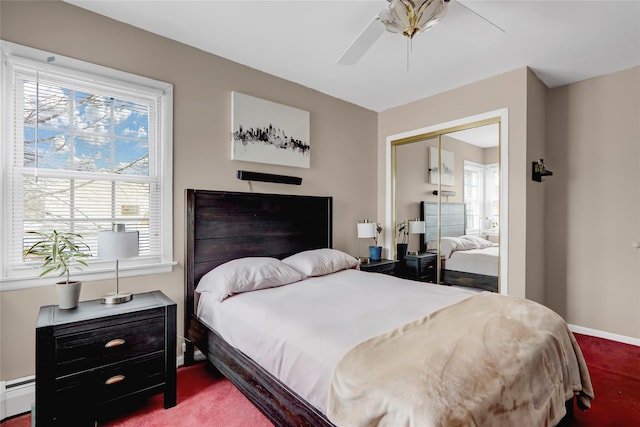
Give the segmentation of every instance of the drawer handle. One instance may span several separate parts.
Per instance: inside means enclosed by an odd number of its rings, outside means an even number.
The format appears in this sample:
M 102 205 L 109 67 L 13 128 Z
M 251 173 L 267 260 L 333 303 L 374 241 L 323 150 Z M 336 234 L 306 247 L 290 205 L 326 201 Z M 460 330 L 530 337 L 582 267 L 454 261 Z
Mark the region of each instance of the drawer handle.
M 105 381 L 105 385 L 111 385 L 116 384 L 124 380 L 126 376 L 122 375 L 117 375 L 110 378 Z
M 105 348 L 111 348 L 120 346 L 125 344 L 126 341 L 123 339 L 113 339 L 105 344 Z

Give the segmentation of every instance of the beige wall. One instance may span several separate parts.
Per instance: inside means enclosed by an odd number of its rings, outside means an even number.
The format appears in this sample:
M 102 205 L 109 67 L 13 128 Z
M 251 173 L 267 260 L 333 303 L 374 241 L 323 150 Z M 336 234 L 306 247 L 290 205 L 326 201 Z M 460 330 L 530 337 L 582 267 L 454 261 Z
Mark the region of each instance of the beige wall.
M 546 226 L 546 291 L 548 305 L 566 318 L 570 323 L 599 330 L 640 338 L 640 250 L 633 248 L 632 243 L 640 239 L 640 66 L 630 69 L 550 90 L 547 96 L 547 154 L 545 160 L 554 174 L 545 184 L 547 193 Z
M 174 84 L 174 222 L 174 259 L 179 263 L 171 274 L 122 279 L 121 287 L 134 292 L 160 289 L 178 303 L 178 332 L 183 333 L 183 305 L 184 189 L 191 188 L 243 191 L 250 191 L 248 184 L 235 178 L 236 170 L 241 169 L 303 177 L 302 186 L 254 183 L 252 191 L 334 196 L 334 247 L 356 253 L 355 224 L 358 218 L 376 217 L 376 162 L 377 114 L 312 90 L 86 11 L 61 2 L 15 2 L 1 1 L 0 38 L 9 41 L 168 82 Z M 302 169 L 230 161 L 230 94 L 234 90 L 306 110 L 311 112 L 311 169 Z M 13 379 L 34 373 L 34 328 L 39 306 L 57 303 L 53 286 L 0 293 L 0 380 Z M 92 299 L 112 290 L 113 282 L 84 282 L 81 300 Z
M 420 201 L 435 198 L 431 193 L 437 186 L 430 184 L 429 175 L 429 153 L 430 147 L 438 147 L 438 138 L 433 138 L 396 147 L 396 170 L 395 191 L 396 221 L 401 221 L 415 219 L 420 216 Z M 419 236 L 409 234 L 408 241 L 410 250 L 414 251 L 419 249 Z
M 546 182 L 539 183 L 531 179 L 531 163 L 541 158 L 546 159 L 545 151 L 546 141 L 546 86 L 528 69 L 527 78 L 527 146 L 526 179 L 527 185 L 526 202 L 527 206 L 526 213 L 526 290 L 525 297 L 541 303 L 545 303 L 545 254 L 546 250 L 545 237 L 545 211 L 546 207 L 545 196 Z M 548 159 L 552 165 L 554 160 Z M 548 169 L 553 169 L 551 164 Z
M 483 164 L 488 164 L 499 163 L 499 147 L 495 147 L 491 148 L 488 148 L 484 149 L 484 153 Z
M 508 257 L 509 261 L 508 277 L 509 294 L 524 297 L 526 292 L 526 215 L 527 161 L 526 143 L 527 139 L 526 118 L 527 81 L 529 73 L 528 68 L 522 68 L 402 106 L 379 113 L 378 130 L 378 218 L 383 218 L 385 214 L 385 165 L 386 139 L 390 136 L 500 109 L 508 108 L 509 121 L 508 125 L 509 149 L 508 161 L 509 191 L 508 197 L 509 229 Z M 536 232 L 542 235 L 543 229 Z

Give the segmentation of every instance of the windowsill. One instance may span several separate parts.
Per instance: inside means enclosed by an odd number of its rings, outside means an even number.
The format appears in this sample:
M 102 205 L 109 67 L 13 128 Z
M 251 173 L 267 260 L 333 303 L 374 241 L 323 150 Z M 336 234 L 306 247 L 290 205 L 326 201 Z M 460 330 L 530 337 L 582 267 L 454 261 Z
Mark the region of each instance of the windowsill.
M 50 286 L 61 280 L 59 276 L 52 275 L 41 277 L 34 275 L 29 276 L 4 278 L 0 279 L 0 291 L 7 291 Z M 120 266 L 119 273 L 120 278 L 155 274 L 170 273 L 178 262 L 172 261 L 173 262 L 157 263 L 145 265 L 125 266 Z M 115 268 L 102 268 L 91 271 L 77 271 L 71 274 L 71 279 L 86 282 L 113 279 L 115 276 Z

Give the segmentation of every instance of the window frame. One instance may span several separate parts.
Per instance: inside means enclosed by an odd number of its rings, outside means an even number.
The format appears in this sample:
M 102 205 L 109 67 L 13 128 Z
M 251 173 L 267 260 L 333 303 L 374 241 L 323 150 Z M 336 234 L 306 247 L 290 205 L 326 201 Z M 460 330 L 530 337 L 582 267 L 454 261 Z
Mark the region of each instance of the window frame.
M 492 220 L 491 207 L 494 200 L 490 195 L 492 190 L 491 171 L 495 172 L 499 174 L 499 167 L 498 163 L 482 164 L 466 160 L 464 161 L 463 184 L 464 202 L 466 207 L 467 203 L 466 194 L 467 183 L 465 178 L 467 170 L 471 170 L 478 174 L 479 185 L 478 186 L 481 197 L 479 201 L 479 229 L 474 229 L 466 228 L 464 233 L 474 235 L 486 235 L 492 228 L 487 226 L 487 221 Z M 500 188 L 498 188 L 498 194 L 500 194 Z M 499 224 L 497 229 L 499 231 Z
M 485 194 L 484 181 L 484 167 L 480 164 L 472 161 L 464 160 L 463 183 L 463 196 L 465 207 L 465 234 L 476 235 L 480 234 L 483 231 L 482 222 L 484 214 L 484 198 Z M 478 228 L 469 228 L 469 225 L 467 209 L 469 201 L 466 196 L 468 184 L 466 177 L 467 170 L 473 171 L 478 176 L 477 192 L 480 197 L 480 200 L 473 200 L 473 202 L 478 203 L 478 211 L 477 216 L 478 224 Z
M 492 213 L 493 203 L 497 201 L 498 205 L 497 223 L 498 225 L 496 229 L 492 229 L 490 225 L 487 227 L 487 223 L 484 224 L 482 232 L 485 234 L 489 233 L 499 232 L 500 228 L 500 185 L 498 184 L 497 192 L 498 196 L 497 200 L 492 197 L 492 186 L 493 188 L 492 174 L 497 174 L 499 179 L 500 171 L 498 163 L 489 163 L 484 165 L 484 181 L 485 185 L 484 210 L 484 220 L 493 222 L 493 215 Z
M 40 270 L 29 268 L 12 268 L 9 263 L 13 222 L 12 206 L 13 202 L 8 174 L 13 161 L 14 150 L 17 145 L 14 133 L 14 97 L 15 77 L 20 67 L 36 68 L 51 73 L 59 73 L 64 76 L 86 80 L 121 91 L 147 94 L 156 93 L 160 101 L 156 117 L 161 121 L 156 142 L 148 150 L 156 150 L 157 173 L 161 187 L 160 220 L 160 250 L 159 257 L 124 260 L 119 263 L 120 277 L 136 276 L 171 272 L 174 264 L 173 252 L 173 85 L 168 83 L 90 63 L 0 40 L 0 53 L 2 60 L 0 67 L 0 77 L 2 101 L 0 107 L 1 138 L 5 141 L 0 152 L 0 195 L 2 199 L 2 219 L 0 223 L 0 244 L 3 252 L 0 258 L 0 291 L 31 288 L 51 285 L 57 276 L 39 277 Z M 89 267 L 72 270 L 73 279 L 87 281 L 114 279 L 115 263 L 89 259 Z

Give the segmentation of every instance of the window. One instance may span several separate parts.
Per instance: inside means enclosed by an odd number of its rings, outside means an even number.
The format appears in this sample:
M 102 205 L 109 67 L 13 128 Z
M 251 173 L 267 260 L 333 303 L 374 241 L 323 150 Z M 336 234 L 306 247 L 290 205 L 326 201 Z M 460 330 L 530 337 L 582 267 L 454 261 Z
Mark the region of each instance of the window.
M 472 234 L 497 233 L 499 228 L 499 215 L 500 209 L 499 196 L 500 192 L 499 177 L 499 169 L 498 164 L 493 164 L 483 165 L 467 161 L 464 161 L 464 199 L 466 211 L 466 234 Z
M 27 231 L 67 231 L 81 234 L 95 256 L 97 252 L 97 235 L 99 230 L 110 230 L 113 223 L 125 223 L 127 230 L 139 230 L 139 258 L 121 263 L 123 275 L 151 273 L 170 271 L 172 258 L 172 201 L 171 174 L 172 134 L 172 85 L 65 58 L 2 41 L 3 66 L 3 104 L 2 117 L 4 133 L 2 202 L 3 214 L 2 289 L 14 289 L 30 285 L 29 280 L 40 273 L 22 260 L 22 252 L 31 242 Z M 112 266 L 94 258 L 82 272 L 86 279 L 99 279 L 96 273 L 114 270 Z
M 484 178 L 482 165 L 476 164 L 465 160 L 464 165 L 464 197 L 466 216 L 466 234 L 471 234 L 475 235 L 480 233 L 482 228 L 481 224 L 481 220 L 483 216 L 484 202 Z
M 486 220 L 484 232 L 497 233 L 499 229 L 500 207 L 500 180 L 498 164 L 489 164 L 484 166 L 485 180 L 485 209 L 484 213 Z

